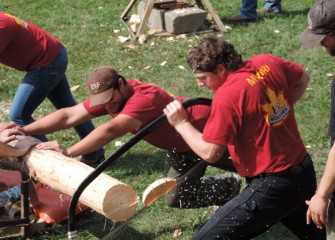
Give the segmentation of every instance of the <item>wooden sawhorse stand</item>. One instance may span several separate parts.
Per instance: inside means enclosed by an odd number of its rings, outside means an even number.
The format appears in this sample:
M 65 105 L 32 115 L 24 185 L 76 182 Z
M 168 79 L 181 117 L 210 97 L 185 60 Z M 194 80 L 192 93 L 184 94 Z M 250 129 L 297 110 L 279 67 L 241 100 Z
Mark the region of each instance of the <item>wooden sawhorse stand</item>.
M 137 0 L 131 0 L 130 2 L 124 11 L 121 16 L 121 20 L 124 21 L 130 33 L 132 38 L 136 38 L 137 39 L 144 33 L 144 29 L 147 23 L 154 6 L 155 2 L 155 0 L 148 0 L 147 6 L 143 17 L 141 20 L 139 28 L 136 33 L 132 31 L 127 23 L 129 19 L 128 15 L 131 10 L 134 6 L 136 4 Z M 195 0 L 196 3 L 199 8 L 204 9 L 205 9 L 204 4 L 205 5 L 208 11 L 208 13 L 211 17 L 213 21 L 216 25 L 219 31 L 226 32 L 230 31 L 225 27 L 220 18 L 217 14 L 214 8 L 210 2 L 209 0 L 203 0 L 204 6 L 202 3 L 202 0 Z

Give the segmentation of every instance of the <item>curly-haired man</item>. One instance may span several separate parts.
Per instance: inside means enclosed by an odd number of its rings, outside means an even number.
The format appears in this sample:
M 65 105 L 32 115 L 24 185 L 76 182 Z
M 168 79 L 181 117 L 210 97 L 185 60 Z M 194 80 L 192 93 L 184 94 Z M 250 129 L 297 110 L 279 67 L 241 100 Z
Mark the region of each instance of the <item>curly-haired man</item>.
M 268 54 L 261 54 L 244 61 L 233 45 L 219 38 L 209 37 L 202 40 L 199 45 L 192 50 L 188 57 L 188 62 L 193 71 L 199 86 L 207 87 L 214 92 L 214 96 L 210 116 L 202 133 L 196 130 L 190 122 L 180 103 L 176 100 L 168 105 L 164 110 L 170 122 L 194 152 L 210 163 L 217 162 L 227 147 L 238 173 L 245 177 L 247 185 L 243 191 L 220 208 L 199 231 L 193 239 L 250 239 L 268 230 L 271 226 L 280 221 L 300 239 L 326 239 L 326 232 L 313 225 L 307 225 L 305 220 L 307 207 L 304 201 L 313 195 L 316 189 L 316 178 L 313 163 L 306 150 L 297 127 L 293 106 L 302 96 L 308 84 L 309 76 L 299 64 Z

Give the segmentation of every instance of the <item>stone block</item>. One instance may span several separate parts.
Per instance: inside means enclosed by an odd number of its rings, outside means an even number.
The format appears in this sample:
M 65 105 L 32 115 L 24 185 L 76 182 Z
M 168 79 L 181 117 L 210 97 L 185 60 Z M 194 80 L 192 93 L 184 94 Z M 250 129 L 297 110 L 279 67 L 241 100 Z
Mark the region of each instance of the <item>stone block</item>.
M 150 28 L 154 29 L 158 29 L 165 30 L 164 13 L 168 10 L 152 8 L 153 9 L 149 17 L 148 22 Z M 147 4 L 142 1 L 138 4 L 137 10 L 137 14 L 143 19 L 147 5 Z
M 201 9 L 194 7 L 187 7 L 189 8 L 185 8 L 168 11 L 164 14 L 165 26 L 165 30 L 170 33 L 177 34 L 187 33 L 197 31 L 202 25 L 207 15 L 207 12 Z
M 171 10 L 161 9 L 153 8 L 153 9 L 149 17 L 148 23 L 150 28 L 155 29 L 163 30 L 173 34 L 179 34 L 193 32 L 198 30 L 202 26 L 207 15 L 207 11 L 194 7 L 189 7 L 185 8 Z M 138 4 L 137 11 L 138 15 L 143 19 L 147 4 L 142 1 Z

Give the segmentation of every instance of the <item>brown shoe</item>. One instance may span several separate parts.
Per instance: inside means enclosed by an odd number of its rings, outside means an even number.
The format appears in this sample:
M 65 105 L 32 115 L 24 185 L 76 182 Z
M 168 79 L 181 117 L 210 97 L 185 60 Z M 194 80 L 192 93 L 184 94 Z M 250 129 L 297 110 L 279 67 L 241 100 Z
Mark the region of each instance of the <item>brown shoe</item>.
M 242 22 L 243 20 L 241 16 L 237 15 L 229 17 L 225 20 L 227 21 L 234 22 Z
M 244 19 L 239 15 L 234 15 L 236 16 L 232 16 L 225 19 L 225 22 L 235 23 L 248 22 L 256 21 L 258 19 Z

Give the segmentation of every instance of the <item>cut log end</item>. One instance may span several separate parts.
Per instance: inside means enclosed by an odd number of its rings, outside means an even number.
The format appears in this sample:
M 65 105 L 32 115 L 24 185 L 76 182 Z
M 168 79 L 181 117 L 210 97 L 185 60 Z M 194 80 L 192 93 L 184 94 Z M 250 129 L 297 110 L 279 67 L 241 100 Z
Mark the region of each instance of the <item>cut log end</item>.
M 173 189 L 177 184 L 176 180 L 171 178 L 166 177 L 166 178 L 159 179 L 152 183 L 147 187 L 143 193 L 142 201 L 145 206 L 149 206 L 160 197 Z
M 135 212 L 138 204 L 139 199 L 136 191 L 131 188 L 125 184 L 120 184 L 115 186 L 108 191 L 105 196 L 103 203 L 103 212 L 105 216 L 115 222 L 124 221 L 128 220 Z

